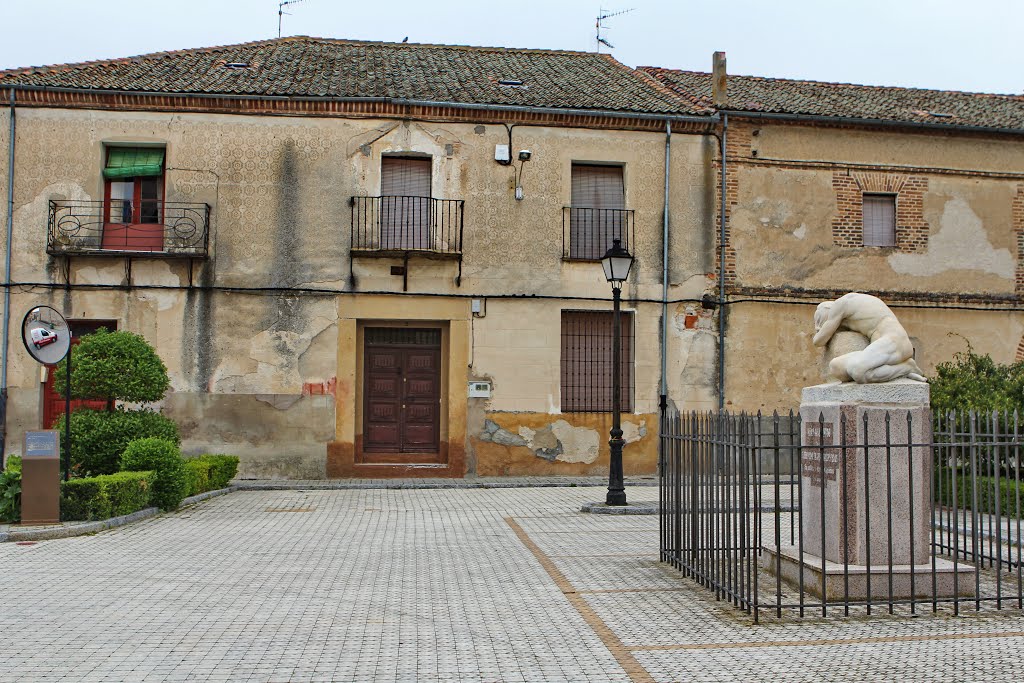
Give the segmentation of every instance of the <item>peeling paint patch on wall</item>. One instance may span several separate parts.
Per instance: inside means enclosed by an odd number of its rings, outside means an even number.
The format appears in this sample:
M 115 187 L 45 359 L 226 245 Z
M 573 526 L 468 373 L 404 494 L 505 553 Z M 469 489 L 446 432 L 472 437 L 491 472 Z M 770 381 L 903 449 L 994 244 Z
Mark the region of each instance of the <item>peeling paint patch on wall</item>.
M 952 270 L 977 270 L 997 275 L 1012 280 L 1015 275 L 1015 266 L 1013 257 L 1008 249 L 995 249 L 990 242 L 982 221 L 964 198 L 956 197 L 945 203 L 941 219 L 939 232 L 929 238 L 927 250 L 922 254 L 895 253 L 888 257 L 889 265 L 898 273 L 907 275 L 928 276 Z

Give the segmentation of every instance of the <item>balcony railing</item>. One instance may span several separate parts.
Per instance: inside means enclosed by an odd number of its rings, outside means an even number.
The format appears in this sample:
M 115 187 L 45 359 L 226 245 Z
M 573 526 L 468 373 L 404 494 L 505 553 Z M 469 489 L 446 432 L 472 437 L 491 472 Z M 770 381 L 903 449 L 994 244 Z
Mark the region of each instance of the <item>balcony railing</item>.
M 175 203 L 145 200 L 136 207 L 129 200 L 93 201 L 51 201 L 49 207 L 47 253 L 59 255 L 143 255 L 163 257 L 206 258 L 208 254 L 210 206 L 204 203 Z
M 615 239 L 620 240 L 622 247 L 632 252 L 634 248 L 634 211 L 626 209 L 603 209 L 576 207 L 564 207 L 563 212 L 563 260 L 598 261 L 612 245 Z
M 464 201 L 408 196 L 381 196 L 377 197 L 354 197 L 350 198 L 352 235 L 351 248 L 353 252 L 362 252 L 368 255 L 385 255 L 398 253 L 421 252 L 431 255 L 449 255 L 461 257 L 462 249 Z

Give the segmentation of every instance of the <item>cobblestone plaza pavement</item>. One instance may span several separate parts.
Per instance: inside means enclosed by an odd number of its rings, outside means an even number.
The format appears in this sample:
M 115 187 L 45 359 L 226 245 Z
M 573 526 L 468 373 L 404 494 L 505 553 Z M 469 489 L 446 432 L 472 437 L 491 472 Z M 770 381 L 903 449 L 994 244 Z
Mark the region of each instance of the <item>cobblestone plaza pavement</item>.
M 580 504 L 602 498 L 602 488 L 548 488 L 399 490 L 364 489 L 240 491 L 170 514 L 98 534 L 25 545 L 1 543 L 0 681 L 595 681 L 1018 681 L 1024 678 L 1024 615 L 1014 610 L 959 617 L 935 616 L 790 621 L 758 624 L 658 562 L 657 517 L 579 514 Z M 636 502 L 657 499 L 656 487 L 630 487 L 627 495 Z

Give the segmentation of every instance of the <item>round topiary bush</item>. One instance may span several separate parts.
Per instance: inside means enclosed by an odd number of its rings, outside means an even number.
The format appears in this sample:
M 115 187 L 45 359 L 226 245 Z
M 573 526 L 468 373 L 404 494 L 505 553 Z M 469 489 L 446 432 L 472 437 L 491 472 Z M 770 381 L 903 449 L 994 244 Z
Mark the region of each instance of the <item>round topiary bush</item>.
M 166 368 L 152 346 L 142 336 L 126 331 L 110 332 L 102 328 L 96 332 L 85 336 L 71 351 L 72 369 L 71 388 L 72 398 L 105 400 L 111 403 L 117 400 L 131 402 L 148 402 L 159 401 L 169 388 L 169 379 Z M 61 361 L 55 375 L 55 390 L 62 395 L 65 390 L 66 361 Z
M 158 437 L 169 441 L 176 445 L 180 444 L 179 430 L 176 424 L 168 418 L 151 410 L 125 410 L 119 408 L 113 411 L 79 410 L 72 412 L 71 427 L 73 436 L 71 452 L 72 470 L 76 476 L 95 476 L 115 473 L 121 469 L 120 462 L 121 455 L 131 441 L 142 438 Z M 61 416 L 54 427 L 63 433 L 65 416 Z
M 174 510 L 187 495 L 189 486 L 188 475 L 185 464 L 178 447 L 173 441 L 159 438 L 144 438 L 130 442 L 121 457 L 121 470 L 126 471 L 153 471 L 155 476 L 151 491 L 150 502 L 164 510 Z

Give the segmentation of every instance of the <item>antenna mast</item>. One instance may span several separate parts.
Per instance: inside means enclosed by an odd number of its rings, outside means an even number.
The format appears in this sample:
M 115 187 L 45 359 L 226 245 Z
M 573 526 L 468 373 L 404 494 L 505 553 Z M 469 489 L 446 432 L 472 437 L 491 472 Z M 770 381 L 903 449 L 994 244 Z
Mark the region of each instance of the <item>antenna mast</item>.
M 601 53 L 601 46 L 604 45 L 613 50 L 615 48 L 611 43 L 601 36 L 602 29 L 608 29 L 602 23 L 605 19 L 635 11 L 635 8 L 611 12 L 600 7 L 598 16 L 596 19 L 596 52 Z
M 287 12 L 284 12 L 283 8 L 288 5 L 295 4 L 305 1 L 303 0 L 283 0 L 279 2 L 279 9 L 278 13 L 279 17 L 278 26 L 278 38 L 280 38 L 282 33 L 282 21 L 283 15 L 287 14 L 291 14 Z

